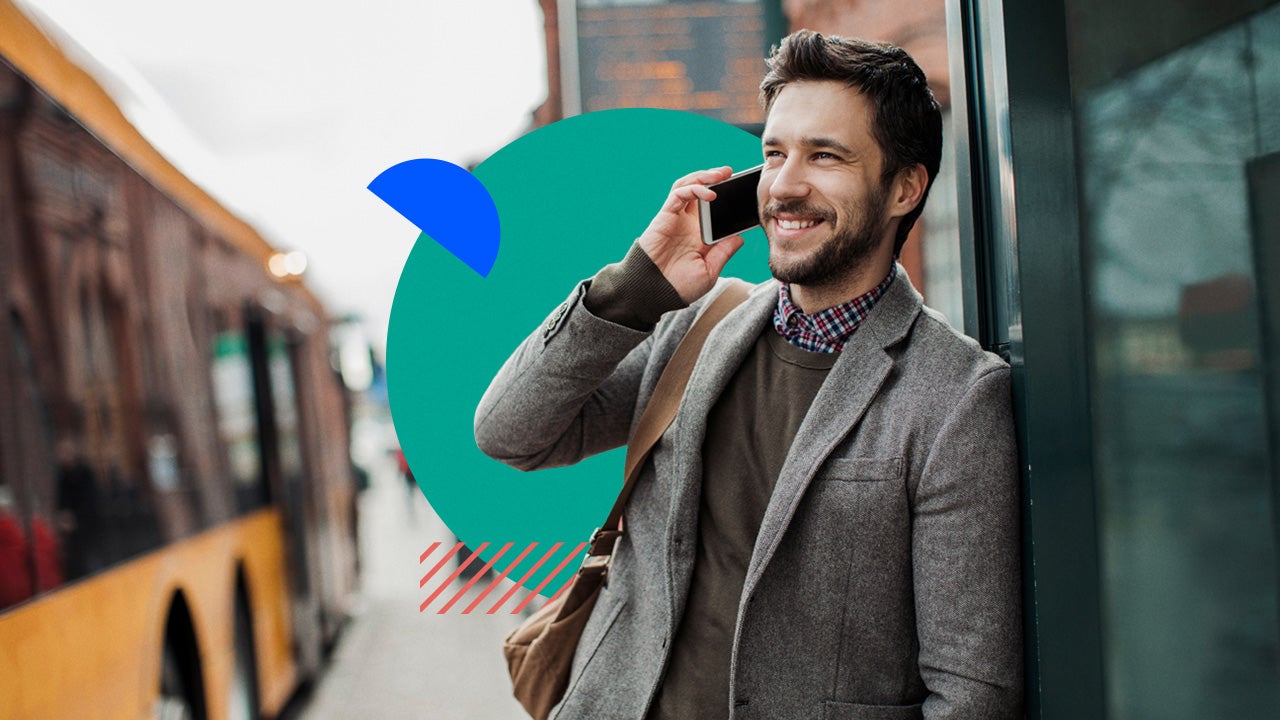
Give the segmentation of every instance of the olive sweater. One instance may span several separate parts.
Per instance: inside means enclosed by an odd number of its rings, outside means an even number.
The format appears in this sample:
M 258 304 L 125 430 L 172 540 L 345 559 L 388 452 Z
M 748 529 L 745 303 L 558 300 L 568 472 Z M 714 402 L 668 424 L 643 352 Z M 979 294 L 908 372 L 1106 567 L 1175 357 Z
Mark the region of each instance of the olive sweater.
M 798 429 L 810 405 L 839 354 L 811 352 L 792 346 L 770 327 L 762 333 L 713 408 L 703 449 L 703 483 L 699 508 L 696 556 L 692 582 L 670 651 L 664 676 L 649 710 L 649 720 L 711 719 L 728 717 L 730 666 L 734 627 L 743 583 L 758 531 L 777 478 Z M 635 244 L 624 260 L 599 271 L 584 298 L 585 307 L 599 317 L 637 329 L 650 330 L 664 312 L 685 307 L 678 294 L 639 246 Z

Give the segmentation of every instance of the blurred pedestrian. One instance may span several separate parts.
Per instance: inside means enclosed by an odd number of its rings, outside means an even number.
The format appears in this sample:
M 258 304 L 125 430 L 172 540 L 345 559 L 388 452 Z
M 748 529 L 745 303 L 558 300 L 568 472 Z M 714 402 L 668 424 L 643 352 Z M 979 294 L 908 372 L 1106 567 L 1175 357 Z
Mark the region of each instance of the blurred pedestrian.
M 397 446 L 391 451 L 397 462 L 398 471 L 406 485 L 407 493 L 406 499 L 410 523 L 416 524 L 416 520 L 414 507 L 421 492 L 402 448 Z

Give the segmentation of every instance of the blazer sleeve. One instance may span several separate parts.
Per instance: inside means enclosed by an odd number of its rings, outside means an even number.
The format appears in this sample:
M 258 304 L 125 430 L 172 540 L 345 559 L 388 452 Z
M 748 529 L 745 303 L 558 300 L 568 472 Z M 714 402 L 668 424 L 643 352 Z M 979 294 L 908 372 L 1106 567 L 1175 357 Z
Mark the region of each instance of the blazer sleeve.
M 563 466 L 627 443 L 639 388 L 653 343 L 652 333 L 610 322 L 592 314 L 581 302 L 590 281 L 579 284 L 565 303 L 559 306 L 544 323 L 523 341 L 497 374 L 480 401 L 474 420 L 476 443 L 485 454 L 521 470 Z
M 926 720 L 995 720 L 1022 717 L 1023 683 L 1018 481 L 1016 447 L 1012 417 L 1009 368 L 1005 365 L 980 375 L 949 413 L 931 449 L 917 490 L 912 534 L 914 587 L 920 648 L 920 672 L 929 692 L 922 711 Z

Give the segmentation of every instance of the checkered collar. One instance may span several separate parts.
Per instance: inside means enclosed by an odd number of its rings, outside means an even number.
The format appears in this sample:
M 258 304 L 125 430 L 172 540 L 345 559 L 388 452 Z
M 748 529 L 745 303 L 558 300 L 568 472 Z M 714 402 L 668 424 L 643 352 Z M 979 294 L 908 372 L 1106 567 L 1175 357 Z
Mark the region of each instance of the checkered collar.
M 894 263 L 885 279 L 877 286 L 863 295 L 841 304 L 810 315 L 802 312 L 791 300 L 789 285 L 784 283 L 779 286 L 779 296 L 773 317 L 774 328 L 789 343 L 806 351 L 830 353 L 841 352 L 849 339 L 896 277 L 898 266 Z

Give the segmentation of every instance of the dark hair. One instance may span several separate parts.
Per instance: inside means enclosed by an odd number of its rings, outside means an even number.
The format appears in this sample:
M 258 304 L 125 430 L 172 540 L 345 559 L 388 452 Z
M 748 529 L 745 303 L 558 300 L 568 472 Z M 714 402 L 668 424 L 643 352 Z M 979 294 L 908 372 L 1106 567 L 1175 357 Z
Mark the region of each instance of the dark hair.
M 785 38 L 772 52 L 768 60 L 768 70 L 760 86 L 760 101 L 767 113 L 784 86 L 797 81 L 836 81 L 858 90 L 870 100 L 872 107 L 872 133 L 883 154 L 882 182 L 887 185 L 900 170 L 918 163 L 923 165 L 928 175 L 925 191 L 916 207 L 903 217 L 895 238 L 894 253 L 896 258 L 921 212 L 939 168 L 942 142 L 941 111 L 922 70 L 906 52 L 892 45 L 836 36 L 826 36 L 807 30 L 799 30 Z

